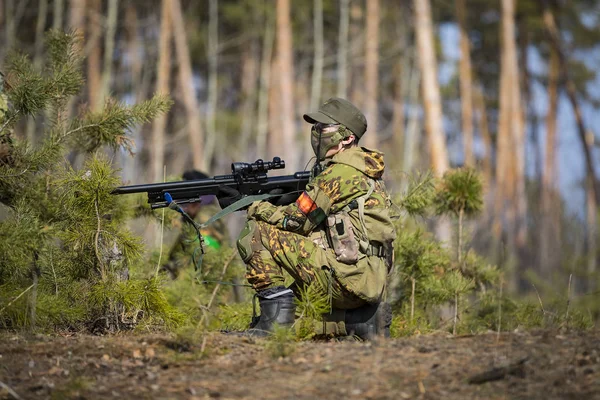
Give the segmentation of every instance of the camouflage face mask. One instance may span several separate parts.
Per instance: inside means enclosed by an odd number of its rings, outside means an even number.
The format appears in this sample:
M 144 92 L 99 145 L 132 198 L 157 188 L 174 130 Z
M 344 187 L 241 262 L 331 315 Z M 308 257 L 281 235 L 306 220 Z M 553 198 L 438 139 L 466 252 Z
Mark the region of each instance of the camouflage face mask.
M 350 136 L 350 132 L 342 125 L 332 125 L 317 123 L 311 128 L 311 145 L 315 154 L 320 162 L 326 158 L 326 153 L 332 148 L 336 146 L 344 139 Z M 320 147 L 318 146 L 320 141 Z

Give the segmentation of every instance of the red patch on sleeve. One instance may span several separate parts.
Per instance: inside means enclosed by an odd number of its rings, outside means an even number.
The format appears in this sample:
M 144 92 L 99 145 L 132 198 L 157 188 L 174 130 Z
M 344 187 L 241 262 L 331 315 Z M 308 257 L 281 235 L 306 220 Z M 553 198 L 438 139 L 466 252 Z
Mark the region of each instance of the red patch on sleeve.
M 314 200 L 310 198 L 310 197 L 305 190 L 299 197 L 296 201 L 296 204 L 301 212 L 306 215 L 313 211 L 317 208 L 317 204 Z

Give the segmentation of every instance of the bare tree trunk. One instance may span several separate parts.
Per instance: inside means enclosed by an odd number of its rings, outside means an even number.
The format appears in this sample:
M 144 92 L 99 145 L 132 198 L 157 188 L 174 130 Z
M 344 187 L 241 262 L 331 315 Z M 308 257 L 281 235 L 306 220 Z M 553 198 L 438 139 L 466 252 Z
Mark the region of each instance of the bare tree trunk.
M 78 32 L 78 34 L 83 35 L 85 32 L 85 18 L 86 4 L 86 0 L 70 0 L 69 5 L 69 26 Z
M 48 0 L 39 0 L 38 5 L 38 12 L 36 24 L 36 31 L 34 49 L 35 47 L 34 54 L 33 63 L 36 70 L 40 70 L 42 65 L 43 60 L 44 32 L 47 18 L 48 6 Z M 35 139 L 36 119 L 32 117 L 27 120 L 27 138 L 30 143 L 34 143 Z
M 587 258 L 587 277 L 586 282 L 590 282 L 586 290 L 594 290 L 595 288 L 593 281 L 597 268 L 597 254 L 598 250 L 597 246 L 598 236 L 598 221 L 597 214 L 598 210 L 596 196 L 595 198 L 594 185 L 592 179 L 588 177 L 586 181 L 586 193 L 587 201 L 586 224 Z
M 6 34 L 5 13 L 5 5 L 4 0 L 0 0 L 0 27 L 5 25 L 5 32 Z M 3 65 L 4 55 L 5 49 L 1 48 L 3 49 L 0 49 L 0 61 Z
M 38 12 L 36 25 L 35 46 L 34 61 L 34 65 L 37 69 L 41 68 L 43 60 L 44 36 L 44 32 L 46 24 L 47 19 L 48 5 L 48 0 L 39 0 L 38 5 Z
M 539 271 L 545 274 L 551 272 L 557 264 L 554 250 L 558 243 L 555 234 L 555 225 L 553 222 L 559 214 L 553 208 L 558 205 L 554 203 L 556 175 L 556 136 L 558 105 L 558 92 L 560 69 L 558 57 L 555 49 L 551 49 L 548 73 L 548 94 L 549 104 L 546 121 L 545 155 L 542 179 L 541 208 L 540 251 L 540 259 Z
M 271 75 L 272 53 L 274 42 L 274 24 L 267 14 L 265 24 L 265 29 L 262 47 L 260 79 L 257 126 L 257 157 L 264 158 L 267 152 L 267 140 L 269 112 L 269 104 L 271 89 Z
M 64 29 L 63 28 L 63 22 L 64 4 L 64 0 L 54 0 L 53 5 L 54 5 L 53 10 L 53 29 L 58 30 Z
M 140 88 L 143 66 L 139 51 L 141 46 L 138 34 L 138 15 L 134 4 L 129 4 L 126 9 L 125 17 L 126 25 L 127 47 L 127 51 L 130 59 L 129 70 L 133 92 L 135 93 L 136 99 L 136 103 L 140 101 Z
M 516 219 L 515 223 L 516 231 L 516 245 L 521 258 L 527 246 L 527 203 L 526 180 L 526 162 L 525 158 L 526 150 L 526 130 L 525 128 L 528 103 L 522 101 L 522 88 L 528 94 L 529 88 L 524 85 L 528 85 L 527 59 L 523 58 L 519 63 L 518 56 L 517 43 L 515 38 L 514 47 L 514 55 L 512 64 L 513 74 L 516 78 L 512 82 L 512 100 L 511 104 L 513 109 L 512 127 L 512 131 L 514 138 L 515 170 L 515 194 L 514 201 L 516 209 Z M 523 57 L 527 56 L 526 50 L 528 40 L 524 25 L 521 30 L 521 36 L 523 44 Z M 523 73 L 521 74 L 519 70 L 519 65 L 522 65 Z M 522 74 L 523 79 L 520 79 Z
M 277 0 L 277 34 L 278 36 L 277 45 L 279 64 L 281 112 L 281 123 L 280 128 L 283 141 L 287 149 L 294 150 L 285 152 L 285 156 L 287 164 L 293 171 L 299 168 L 294 112 L 294 75 L 291 26 L 290 15 L 290 0 Z
M 460 84 L 462 119 L 462 132 L 464 148 L 464 164 L 473 168 L 475 162 L 473 151 L 473 119 L 472 78 L 472 72 L 470 50 L 470 42 L 466 26 L 466 0 L 456 0 L 456 11 L 460 32 L 460 47 L 461 51 L 460 66 Z
M 109 96 L 111 89 L 112 69 L 115 44 L 115 36 L 117 24 L 118 0 L 109 0 L 108 5 L 108 10 L 106 22 L 106 29 L 104 50 L 104 54 L 102 78 L 102 86 L 100 91 L 101 95 L 101 102 L 103 103 Z
M 407 74 L 404 71 L 406 67 L 406 51 L 403 51 L 404 57 L 396 63 L 395 74 L 394 101 L 392 127 L 393 134 L 392 141 L 392 149 L 391 153 L 395 156 L 392 159 L 392 164 L 396 170 L 403 164 L 403 159 L 402 155 L 404 151 L 405 133 L 404 125 L 405 125 L 404 93 L 405 91 L 404 86 L 408 83 L 404 79 Z
M 249 155 L 249 145 L 251 136 L 255 127 L 254 118 L 256 110 L 258 67 L 258 49 L 255 41 L 253 40 L 251 45 L 242 52 L 241 71 L 241 86 L 240 90 L 241 98 L 241 111 L 242 119 L 240 137 L 240 146 L 238 154 L 238 159 L 250 159 L 256 156 L 256 154 Z M 255 147 L 253 150 L 256 151 Z
M 488 124 L 487 109 L 482 89 L 478 86 L 475 90 L 474 97 L 475 105 L 478 111 L 479 120 L 479 131 L 484 143 L 485 151 L 485 155 L 482 162 L 483 166 L 483 174 L 484 180 L 487 184 L 489 188 L 491 185 L 493 177 L 492 162 L 493 146 Z
M 347 98 L 348 88 L 347 78 L 348 68 L 348 38 L 349 16 L 349 7 L 350 0 L 340 0 L 340 11 L 339 34 L 338 40 L 337 63 L 338 73 L 337 96 L 343 98 Z
M 101 74 L 100 70 L 101 60 L 101 51 L 100 40 L 102 33 L 102 25 L 101 0 L 89 0 L 88 14 L 89 38 L 86 48 L 89 48 L 89 53 L 87 65 L 87 79 L 89 103 L 92 110 L 97 111 L 102 107 L 101 95 Z
M 207 101 L 208 109 L 206 125 L 207 125 L 206 134 L 204 158 L 204 163 L 207 169 L 210 170 L 214 151 L 216 145 L 217 137 L 216 119 L 217 113 L 218 91 L 217 83 L 218 75 L 218 0 L 209 0 L 209 15 L 208 38 L 208 59 L 209 65 L 208 88 L 208 97 Z
M 284 152 L 286 145 L 284 138 L 280 131 L 279 126 L 281 123 L 282 104 L 281 99 L 281 93 L 280 84 L 281 86 L 280 62 L 277 56 L 273 58 L 271 68 L 271 76 L 268 100 L 269 104 L 268 119 L 268 149 L 267 153 L 269 157 L 277 156 L 281 156 Z
M 178 63 L 179 65 L 179 79 L 185 106 L 188 118 L 188 129 L 194 168 L 200 170 L 207 170 L 209 160 L 204 159 L 204 136 L 201 123 L 200 110 L 193 83 L 193 79 L 191 63 L 185 29 L 185 25 L 179 0 L 170 0 L 173 22 L 174 36 Z
M 313 66 L 311 87 L 310 100 L 308 109 L 312 111 L 316 110 L 319 106 L 321 101 L 322 81 L 324 58 L 323 18 L 323 0 L 314 0 L 314 16 L 313 20 L 314 30 L 314 43 Z M 309 140 L 303 140 L 303 161 L 311 158 L 312 148 Z
M 138 17 L 135 5 L 130 3 L 127 6 L 125 14 L 125 23 L 127 44 L 126 46 L 129 62 L 127 73 L 128 74 L 131 87 L 131 91 L 134 96 L 134 101 L 137 103 L 143 100 L 142 77 L 142 61 L 139 53 L 141 46 L 138 34 Z M 122 176 L 124 181 L 128 181 L 135 178 L 136 167 L 139 162 L 138 157 L 131 157 L 127 154 L 123 154 L 121 161 L 122 169 Z M 132 133 L 132 137 L 136 143 L 141 143 L 141 127 L 135 127 Z
M 505 199 L 509 199 L 509 205 L 507 213 L 507 224 L 509 255 L 514 255 L 514 244 L 521 246 L 525 239 L 522 235 L 522 229 L 517 236 L 517 222 L 524 212 L 523 202 L 525 202 L 524 171 L 524 124 L 520 98 L 520 90 L 517 55 L 515 20 L 515 0 L 502 0 L 502 51 L 500 89 L 500 112 L 498 134 L 498 153 L 496 199 L 496 208 L 494 230 L 497 239 L 500 238 L 503 209 Z M 516 289 L 519 272 L 515 270 L 509 282 L 512 288 Z
M 430 0 L 414 0 L 416 37 L 419 53 L 419 61 L 423 81 L 422 84 L 423 98 L 425 113 L 425 121 L 431 157 L 431 162 L 434 172 L 437 176 L 441 176 L 449 167 L 449 162 L 445 136 L 442 123 L 443 119 L 441 108 L 441 99 L 437 75 L 437 62 L 435 57 L 430 4 Z
M 4 11 L 5 35 L 5 48 L 10 49 L 14 46 L 16 27 L 15 8 L 14 6 L 15 0 L 6 0 Z
M 314 44 L 313 67 L 310 102 L 310 110 L 314 110 L 319 106 L 321 99 L 321 93 L 324 57 L 323 19 L 323 0 L 314 0 L 314 17 L 313 21 L 314 27 Z
M 587 131 L 584 123 L 582 113 L 577 98 L 577 91 L 574 83 L 570 76 L 568 68 L 567 61 L 563 48 L 561 37 L 552 12 L 548 5 L 548 1 L 544 0 L 544 11 L 543 16 L 544 22 L 551 46 L 553 46 L 559 56 L 560 67 L 566 87 L 567 95 L 572 105 L 577 123 L 579 137 L 582 144 L 584 154 L 586 162 L 587 171 L 593 182 L 594 190 L 596 199 L 600 198 L 600 188 L 595 172 L 591 149 L 586 139 Z
M 393 154 L 390 165 L 392 166 L 393 176 L 398 177 L 403 171 L 407 140 L 406 135 L 406 110 L 405 103 L 410 95 L 411 85 L 411 74 L 414 74 L 415 46 L 409 45 L 408 22 L 403 8 L 397 15 L 399 22 L 396 30 L 400 46 L 400 56 L 396 63 L 394 71 L 394 92 L 392 126 L 392 145 L 391 154 Z M 402 186 L 393 189 L 400 190 Z M 406 180 L 401 178 L 400 183 Z M 418 88 L 416 91 L 418 97 Z
M 350 63 L 349 67 L 350 75 L 349 83 L 350 101 L 361 110 L 364 106 L 364 97 L 365 87 L 363 65 L 361 62 L 364 52 L 365 29 L 363 20 L 364 14 L 363 3 L 350 2 L 350 34 L 349 59 Z
M 502 221 L 505 210 L 505 201 L 507 194 L 508 169 L 512 168 L 510 161 L 511 145 L 512 141 L 511 128 L 512 109 L 510 104 L 512 100 L 512 80 L 519 78 L 513 75 L 512 61 L 511 57 L 514 57 L 514 53 L 511 53 L 510 44 L 514 44 L 515 37 L 514 18 L 514 0 L 502 0 L 501 57 L 501 62 L 499 112 L 497 144 L 496 171 L 496 182 L 494 224 L 493 230 L 496 238 L 499 240 L 502 232 Z
M 378 48 L 379 42 L 379 26 L 380 22 L 379 11 L 379 0 L 370 0 L 367 2 L 366 21 L 365 60 L 365 96 L 365 104 L 364 109 L 369 129 L 369 133 L 365 135 L 362 140 L 365 146 L 370 148 L 374 148 L 378 147 L 378 106 L 377 102 L 378 94 L 378 78 L 379 56 Z
M 408 83 L 409 87 L 408 103 L 412 106 L 409 112 L 405 138 L 403 162 L 402 170 L 405 172 L 410 172 L 414 165 L 414 158 L 419 146 L 418 138 L 421 136 L 421 119 L 419 113 L 416 109 L 416 106 L 419 102 L 420 93 L 419 89 L 421 85 L 421 70 L 417 66 L 413 65 L 411 69 L 411 75 Z M 416 49 L 414 49 L 412 58 L 415 59 L 416 53 Z M 406 179 L 402 181 L 406 183 Z
M 168 94 L 171 68 L 171 32 L 172 22 L 177 26 L 177 21 L 172 21 L 172 0 L 162 0 L 161 14 L 160 33 L 158 46 L 159 48 L 159 54 L 156 87 L 156 92 L 162 94 Z M 154 121 L 152 129 L 152 141 L 150 149 L 151 154 L 150 158 L 151 162 L 151 180 L 155 182 L 159 182 L 163 180 L 163 170 L 165 155 L 165 129 L 167 122 L 167 115 L 159 115 Z

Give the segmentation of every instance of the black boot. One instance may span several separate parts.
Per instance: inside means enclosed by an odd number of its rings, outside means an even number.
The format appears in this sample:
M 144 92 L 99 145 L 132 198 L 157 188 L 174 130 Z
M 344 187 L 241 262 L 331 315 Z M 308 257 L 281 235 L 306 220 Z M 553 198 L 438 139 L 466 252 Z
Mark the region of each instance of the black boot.
M 260 317 L 254 317 L 250 329 L 245 332 L 246 335 L 253 336 L 267 336 L 273 329 L 274 324 L 288 328 L 292 326 L 294 322 L 296 305 L 294 300 L 295 298 L 293 292 L 289 289 L 283 288 L 273 288 L 258 292 L 257 296 L 259 300 L 260 310 Z
M 354 335 L 359 337 L 364 340 L 369 340 L 373 339 L 377 336 L 390 337 L 390 329 L 392 318 L 392 312 L 391 307 L 388 303 L 382 302 L 375 304 L 370 304 L 354 309 L 346 310 L 345 323 L 346 330 L 348 335 Z

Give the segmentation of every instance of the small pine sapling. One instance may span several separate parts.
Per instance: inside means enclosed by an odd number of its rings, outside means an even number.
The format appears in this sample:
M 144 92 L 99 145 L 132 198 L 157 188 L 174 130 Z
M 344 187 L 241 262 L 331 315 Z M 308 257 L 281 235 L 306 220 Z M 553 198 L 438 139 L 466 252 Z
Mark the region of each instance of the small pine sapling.
M 399 236 L 395 243 L 395 250 L 396 268 L 400 277 L 401 285 L 399 289 L 401 294 L 401 299 L 406 300 L 407 294 L 410 294 L 410 322 L 412 322 L 414 317 L 417 298 L 425 302 L 432 302 L 433 299 L 429 295 L 430 290 L 426 284 L 431 279 L 439 279 L 439 275 L 447 268 L 450 262 L 448 255 L 441 245 L 427 234 L 418 228 L 415 232 L 402 232 Z
M 457 259 L 459 264 L 462 263 L 463 255 L 463 243 L 462 245 L 464 217 L 474 215 L 483 209 L 483 196 L 481 179 L 474 169 L 468 168 L 459 168 L 445 173 L 436 191 L 436 195 L 434 201 L 435 208 L 438 215 L 451 214 L 458 218 L 457 249 Z
M 80 92 L 83 82 L 79 41 L 75 35 L 52 30 L 47 36 L 47 59 L 42 69 L 38 70 L 26 55 L 14 52 L 10 54 L 3 69 L 6 73 L 0 105 L 0 201 L 5 207 L 7 216 L 0 224 L 0 316 L 0 324 L 10 327 L 39 326 L 73 329 L 88 328 L 118 329 L 142 318 L 156 317 L 166 324 L 178 321 L 154 282 L 128 281 L 129 266 L 139 261 L 142 250 L 141 242 L 124 227 L 130 208 L 126 200 L 111 196 L 110 191 L 121 182 L 109 160 L 99 154 L 106 149 L 131 151 L 133 144 L 128 135 L 132 128 L 146 122 L 169 109 L 172 101 L 160 95 L 138 105 L 128 106 L 108 99 L 101 111 L 95 112 L 83 109 L 77 117 L 71 119 L 67 109 L 71 99 Z M 18 121 L 26 117 L 44 119 L 43 127 L 34 143 L 12 132 Z M 68 152 L 78 152 L 87 158 L 81 170 L 74 170 L 65 162 Z M 29 309 L 29 316 L 24 319 L 18 309 Z M 19 301 L 27 296 L 27 304 Z M 56 305 L 64 311 L 57 312 Z
M 474 284 L 473 280 L 466 278 L 457 270 L 450 270 L 444 274 L 442 280 L 431 275 L 425 283 L 429 297 L 431 298 L 439 304 L 443 303 L 447 301 L 452 301 L 454 304 L 453 329 L 453 334 L 456 334 L 458 321 L 460 320 L 460 311 L 459 309 L 461 297 L 471 292 L 475 285 Z

